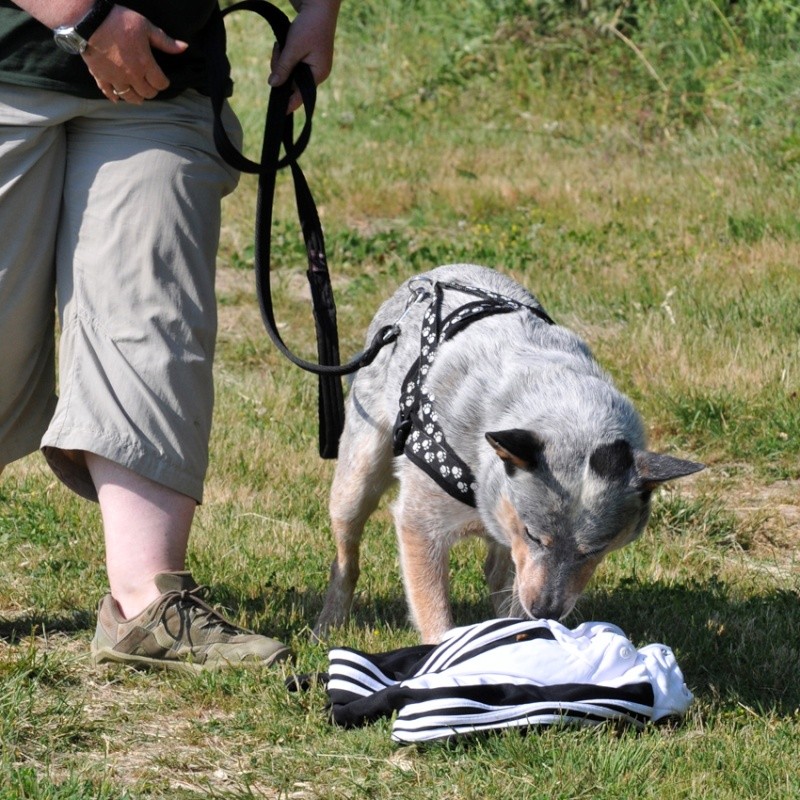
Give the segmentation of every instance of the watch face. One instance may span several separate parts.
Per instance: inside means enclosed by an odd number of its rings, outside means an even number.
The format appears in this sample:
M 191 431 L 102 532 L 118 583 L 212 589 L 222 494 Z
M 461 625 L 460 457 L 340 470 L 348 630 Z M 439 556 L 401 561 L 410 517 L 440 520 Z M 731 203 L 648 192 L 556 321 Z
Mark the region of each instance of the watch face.
M 85 51 L 88 44 L 86 40 L 71 27 L 57 28 L 54 32 L 54 38 L 55 42 L 60 48 L 68 53 L 75 55 L 79 55 Z

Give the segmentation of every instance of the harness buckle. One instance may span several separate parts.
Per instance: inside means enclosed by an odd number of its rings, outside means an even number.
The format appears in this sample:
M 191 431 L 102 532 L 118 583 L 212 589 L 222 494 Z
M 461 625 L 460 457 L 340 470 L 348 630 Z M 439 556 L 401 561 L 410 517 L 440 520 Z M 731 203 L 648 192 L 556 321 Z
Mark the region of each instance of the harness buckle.
M 392 435 L 393 443 L 393 452 L 396 457 L 403 453 L 407 439 L 411 431 L 413 424 L 411 418 L 407 417 L 403 417 L 401 412 L 396 420 Z

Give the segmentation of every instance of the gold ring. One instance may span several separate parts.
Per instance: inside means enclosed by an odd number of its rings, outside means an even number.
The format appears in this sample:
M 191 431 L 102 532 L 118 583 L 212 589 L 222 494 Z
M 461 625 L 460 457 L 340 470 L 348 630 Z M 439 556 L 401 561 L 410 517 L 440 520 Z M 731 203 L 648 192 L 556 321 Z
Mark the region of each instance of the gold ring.
M 112 93 L 116 96 L 121 96 L 126 94 L 131 91 L 132 87 L 128 87 L 127 89 L 119 91 L 120 90 L 114 89 L 112 87 Z

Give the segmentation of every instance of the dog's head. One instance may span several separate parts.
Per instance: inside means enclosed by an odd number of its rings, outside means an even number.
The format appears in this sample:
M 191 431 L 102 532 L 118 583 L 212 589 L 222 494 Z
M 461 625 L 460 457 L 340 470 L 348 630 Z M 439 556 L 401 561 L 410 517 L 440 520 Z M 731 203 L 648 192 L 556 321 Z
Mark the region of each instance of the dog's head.
M 515 599 L 525 613 L 535 618 L 559 619 L 569 613 L 600 562 L 606 554 L 631 542 L 641 534 L 649 518 L 651 493 L 661 483 L 702 470 L 705 465 L 635 448 L 623 439 L 597 445 L 590 450 L 566 452 L 558 447 L 550 454 L 545 442 L 530 430 L 512 429 L 485 434 L 502 463 L 505 471 L 504 489 L 500 491 L 489 513 L 509 544 L 516 569 Z

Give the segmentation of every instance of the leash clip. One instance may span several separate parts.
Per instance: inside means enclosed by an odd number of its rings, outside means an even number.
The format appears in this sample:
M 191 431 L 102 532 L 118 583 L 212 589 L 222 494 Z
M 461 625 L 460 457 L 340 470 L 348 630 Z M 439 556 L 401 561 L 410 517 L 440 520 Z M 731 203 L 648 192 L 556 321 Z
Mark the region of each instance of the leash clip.
M 430 278 L 422 277 L 415 277 L 409 281 L 408 286 L 411 296 L 409 297 L 403 310 L 391 327 L 396 337 L 400 332 L 400 324 L 410 311 L 413 306 L 430 298 L 433 296 L 431 289 L 427 287 L 434 285 Z
M 407 306 L 416 303 L 433 296 L 433 292 L 432 288 L 434 283 L 431 278 L 424 276 L 415 276 L 409 280 L 408 285 L 409 291 L 415 296 L 413 300 L 408 301 Z
M 395 340 L 400 335 L 401 329 L 398 323 L 399 323 L 400 319 L 392 325 L 387 327 L 384 331 L 382 337 L 382 341 L 387 344 Z

